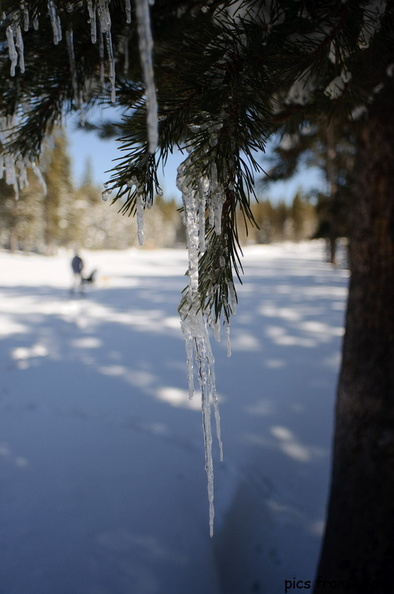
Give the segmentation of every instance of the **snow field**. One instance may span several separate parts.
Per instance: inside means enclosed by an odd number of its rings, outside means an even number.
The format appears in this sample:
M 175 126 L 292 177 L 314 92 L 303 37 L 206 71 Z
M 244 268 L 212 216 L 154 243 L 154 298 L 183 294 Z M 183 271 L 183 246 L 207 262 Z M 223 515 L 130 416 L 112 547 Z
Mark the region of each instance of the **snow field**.
M 223 464 L 214 445 L 215 491 L 214 538 L 209 538 L 207 489 L 204 462 L 199 394 L 189 401 L 184 346 L 177 310 L 181 290 L 186 284 L 187 255 L 185 250 L 83 252 L 87 271 L 98 268 L 98 282 L 83 295 L 71 295 L 71 252 L 51 257 L 0 252 L 0 527 L 0 592 L 7 594 L 202 594 L 283 593 L 285 580 L 312 580 L 323 527 L 328 484 L 333 410 L 347 288 L 347 271 L 331 269 L 324 261 L 322 242 L 245 247 L 244 284 L 238 287 L 239 305 L 231 327 L 232 356 L 228 359 L 226 340 L 213 344 L 224 448 Z

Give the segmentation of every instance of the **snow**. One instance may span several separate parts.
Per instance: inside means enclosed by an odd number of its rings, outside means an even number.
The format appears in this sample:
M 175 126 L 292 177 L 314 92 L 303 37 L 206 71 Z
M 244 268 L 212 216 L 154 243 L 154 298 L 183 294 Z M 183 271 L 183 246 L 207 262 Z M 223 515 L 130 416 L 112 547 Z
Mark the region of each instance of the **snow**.
M 2 590 L 8 594 L 64 594 L 72 592 L 87 594 L 239 594 L 244 592 L 285 593 L 285 580 L 313 580 L 324 522 L 329 473 L 332 421 L 348 276 L 345 270 L 333 269 L 324 262 L 324 246 L 321 242 L 245 247 L 245 283 L 238 288 L 239 308 L 232 322 L 232 358 L 228 358 L 226 341 L 213 345 L 225 456 L 221 464 L 215 447 L 215 534 L 210 539 L 199 397 L 189 400 L 184 346 L 177 309 L 187 263 L 186 250 L 129 250 L 122 252 L 82 252 L 88 271 L 98 268 L 98 283 L 81 295 L 70 295 L 72 252 L 50 257 L 0 252 L 0 425 Z

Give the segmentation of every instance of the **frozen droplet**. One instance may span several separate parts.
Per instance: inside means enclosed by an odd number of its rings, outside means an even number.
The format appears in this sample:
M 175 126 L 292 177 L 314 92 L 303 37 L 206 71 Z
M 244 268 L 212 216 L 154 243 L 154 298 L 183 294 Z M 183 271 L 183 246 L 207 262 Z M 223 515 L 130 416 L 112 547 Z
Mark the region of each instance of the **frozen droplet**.
M 102 193 L 102 200 L 105 202 L 109 199 L 111 195 L 111 190 L 106 186 L 108 185 L 104 184 L 104 189 Z

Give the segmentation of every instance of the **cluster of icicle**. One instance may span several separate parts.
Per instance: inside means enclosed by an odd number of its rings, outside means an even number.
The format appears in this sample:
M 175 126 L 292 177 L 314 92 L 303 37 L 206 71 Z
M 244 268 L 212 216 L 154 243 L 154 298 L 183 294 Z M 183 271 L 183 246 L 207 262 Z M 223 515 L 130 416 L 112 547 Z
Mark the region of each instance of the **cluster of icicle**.
M 41 172 L 36 163 L 23 158 L 19 154 L 16 158 L 13 154 L 2 152 L 0 155 L 0 179 L 4 179 L 7 184 L 13 187 L 16 199 L 18 199 L 20 190 L 23 190 L 28 184 L 28 179 L 27 175 L 28 167 L 32 169 L 36 175 L 44 193 L 46 193 L 46 184 Z M 6 146 L 16 124 L 16 117 L 0 117 L 0 146 Z
M 152 57 L 153 43 L 150 22 L 149 5 L 154 3 L 150 0 L 135 0 L 140 53 L 146 93 L 148 136 L 148 147 L 150 153 L 154 153 L 158 143 L 158 127 L 156 90 L 154 82 Z M 100 43 L 101 68 L 101 79 L 104 86 L 104 63 L 106 53 L 109 66 L 109 78 L 111 89 L 111 101 L 115 102 L 116 98 L 115 83 L 115 62 L 111 29 L 111 17 L 109 7 L 111 0 L 87 0 L 87 24 L 90 28 L 90 36 L 93 44 Z M 11 20 L 6 29 L 6 37 L 10 62 L 10 75 L 15 77 L 17 66 L 21 73 L 25 72 L 23 32 L 27 32 L 32 26 L 35 30 L 39 30 L 39 20 L 36 14 L 31 20 L 28 2 L 21 0 L 19 11 L 14 11 L 11 16 Z M 36 166 L 17 156 L 9 154 L 1 160 L 1 171 L 6 170 L 6 181 L 13 186 L 18 197 L 18 192 L 25 184 L 26 168 Z M 68 27 L 65 33 L 75 105 L 82 109 L 83 97 L 78 91 L 75 54 L 74 49 L 74 36 L 72 28 Z M 56 1 L 48 0 L 47 5 L 47 13 L 50 19 L 53 36 L 53 42 L 56 46 L 63 40 L 63 34 L 62 25 Z M 127 24 L 131 23 L 131 0 L 123 0 Z M 0 121 L 3 137 L 10 128 L 10 122 Z M 71 2 L 66 5 L 66 9 L 71 12 L 73 8 Z M 127 58 L 127 48 L 123 49 Z
M 181 325 L 186 347 L 189 387 L 189 398 L 193 397 L 195 389 L 194 377 L 196 372 L 201 391 L 202 405 L 202 421 L 205 451 L 205 466 L 208 482 L 209 518 L 210 535 L 213 536 L 214 510 L 214 472 L 212 446 L 213 446 L 211 414 L 213 408 L 221 461 L 223 457 L 218 400 L 216 389 L 214 362 L 209 335 L 209 327 L 214 326 L 216 339 L 220 339 L 219 321 L 213 322 L 212 312 L 204 312 L 199 287 L 199 261 L 205 250 L 205 218 L 207 209 L 216 233 L 221 233 L 221 221 L 223 202 L 223 189 L 217 181 L 216 170 L 214 165 L 210 176 L 195 181 L 189 170 L 192 159 L 191 155 L 178 167 L 177 187 L 181 191 L 184 209 L 183 215 L 187 234 L 188 264 L 189 283 L 181 309 Z

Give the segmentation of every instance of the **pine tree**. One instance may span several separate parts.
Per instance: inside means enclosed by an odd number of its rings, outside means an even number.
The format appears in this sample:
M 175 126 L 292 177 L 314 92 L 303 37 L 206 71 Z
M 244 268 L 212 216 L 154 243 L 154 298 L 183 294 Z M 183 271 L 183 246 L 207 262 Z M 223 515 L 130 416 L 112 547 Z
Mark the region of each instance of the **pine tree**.
M 394 358 L 394 236 L 393 163 L 394 151 L 393 81 L 394 45 L 394 4 L 380 0 L 157 0 L 150 12 L 154 43 L 153 85 L 149 27 L 145 18 L 148 1 L 136 0 L 137 14 L 126 1 L 50 2 L 36 0 L 27 3 L 4 0 L 0 33 L 4 39 L 0 56 L 0 112 L 3 116 L 3 129 L 13 125 L 14 134 L 6 133 L 5 148 L 17 157 L 16 169 L 23 169 L 25 157 L 38 157 L 44 136 L 50 132 L 64 110 L 76 110 L 112 98 L 125 110 L 122 122 L 123 157 L 114 169 L 111 186 L 124 211 L 138 214 L 151 204 L 158 192 L 157 168 L 177 145 L 187 151 L 179 172 L 178 185 L 182 190 L 190 256 L 189 280 L 181 308 L 188 345 L 194 344 L 202 378 L 205 420 L 214 392 L 202 321 L 207 317 L 228 322 L 234 301 L 233 276 L 240 272 L 237 208 L 245 221 L 253 223 L 251 203 L 254 193 L 254 177 L 262 172 L 257 155 L 273 133 L 292 135 L 310 125 L 325 129 L 334 122 L 338 129 L 351 124 L 356 138 L 354 201 L 351 229 L 351 281 L 338 398 L 329 513 L 319 572 L 329 579 L 346 581 L 347 591 L 358 594 L 394 592 L 391 564 L 394 557 L 394 474 L 394 422 L 392 362 Z M 156 149 L 156 104 L 159 110 L 159 143 Z M 207 452 L 208 475 L 212 476 L 212 458 Z M 24 53 L 20 41 L 23 28 Z M 317 580 L 315 590 L 322 591 Z
M 293 227 L 293 236 L 295 241 L 312 238 L 314 233 L 316 224 L 315 217 L 315 208 L 304 198 L 300 192 L 297 192 L 293 200 L 291 207 L 291 216 Z
M 0 180 L 0 203 L 2 215 L 0 224 L 2 240 L 2 244 L 9 248 L 11 252 L 14 251 L 18 248 L 17 228 L 17 215 L 16 211 L 17 205 L 13 188 L 4 181 L 6 180 Z
M 13 187 L 7 184 L 4 180 L 0 180 L 0 208 L 1 212 L 0 223 L 0 240 L 2 245 L 11 251 L 22 250 L 30 251 L 34 250 L 39 251 L 43 251 L 43 203 L 44 189 L 33 170 L 28 169 L 26 173 L 29 184 L 16 195 Z
M 326 190 L 314 189 L 310 190 L 310 196 L 317 200 L 318 211 L 320 223 L 316 233 L 316 237 L 324 237 L 327 241 L 329 253 L 329 260 L 332 264 L 336 264 L 336 246 L 338 238 L 348 236 L 348 217 L 352 195 L 352 186 L 354 162 L 357 139 L 355 122 L 345 121 L 335 122 L 331 120 L 327 126 L 315 125 L 302 127 L 297 132 L 282 138 L 270 156 L 266 157 L 265 162 L 268 168 L 268 174 L 262 181 L 263 187 L 272 185 L 275 181 L 291 179 L 294 174 L 310 167 L 318 167 L 322 172 L 326 182 Z
M 54 251 L 58 245 L 69 245 L 72 239 L 72 234 L 70 228 L 70 210 L 73 198 L 73 188 L 71 178 L 71 167 L 67 147 L 67 141 L 65 133 L 61 127 L 57 127 L 46 145 L 42 159 L 43 174 L 46 185 L 46 193 L 44 199 L 45 244 L 49 252 Z

